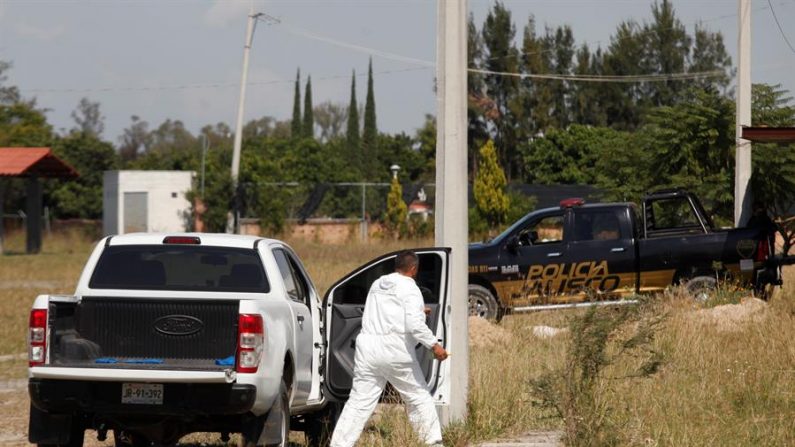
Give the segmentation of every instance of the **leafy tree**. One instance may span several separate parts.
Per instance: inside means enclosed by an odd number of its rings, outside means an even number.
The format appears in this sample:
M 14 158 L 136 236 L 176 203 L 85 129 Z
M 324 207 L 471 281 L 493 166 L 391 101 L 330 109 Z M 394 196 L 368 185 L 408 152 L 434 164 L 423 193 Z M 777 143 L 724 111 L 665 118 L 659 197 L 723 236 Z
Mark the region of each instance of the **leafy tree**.
M 376 120 L 376 113 L 373 83 L 372 59 L 370 59 L 368 70 L 368 83 L 364 117 L 364 125 L 362 139 L 362 159 L 365 164 L 365 170 L 364 174 L 368 176 L 372 175 L 375 167 L 373 161 L 377 160 L 379 156 L 377 142 L 377 138 L 378 134 Z
M 291 135 L 295 138 L 299 138 L 302 134 L 301 107 L 300 102 L 301 98 L 300 91 L 300 69 L 298 69 L 296 74 L 295 87 L 293 111 L 291 123 Z
M 391 181 L 389 193 L 387 197 L 387 209 L 384 222 L 387 233 L 396 239 L 406 232 L 406 222 L 408 211 L 407 205 L 403 200 L 402 187 L 396 176 Z
M 3 85 L 7 82 L 8 76 L 4 73 L 11 69 L 12 63 L 0 60 L 0 105 L 6 105 L 16 103 L 21 101 L 21 97 L 18 88 L 14 86 Z
M 664 0 L 660 3 L 653 3 L 652 8 L 653 22 L 645 25 L 642 33 L 646 39 L 646 57 L 647 61 L 644 65 L 651 68 L 653 73 L 680 73 L 685 72 L 692 40 L 681 21 L 676 16 L 670 0 Z M 648 95 L 655 106 L 671 105 L 680 99 L 688 85 L 677 81 L 651 82 L 647 87 Z
M 304 138 L 314 138 L 314 122 L 312 100 L 311 76 L 308 76 L 304 95 L 304 106 L 303 129 L 302 134 Z
M 360 139 L 359 125 L 358 104 L 356 98 L 356 76 L 355 71 L 352 73 L 350 102 L 348 109 L 347 130 L 346 134 L 348 150 L 347 152 L 351 160 L 356 160 L 356 162 L 353 166 L 361 166 L 359 157 Z
M 490 98 L 494 104 L 494 109 L 489 120 L 493 129 L 494 143 L 498 151 L 498 158 L 503 166 L 507 167 L 507 176 L 511 178 L 514 165 L 511 160 L 515 155 L 514 150 L 517 146 L 517 136 L 515 126 L 516 121 L 515 112 L 520 109 L 518 99 L 519 78 L 492 74 L 486 74 L 485 83 Z M 515 28 L 512 22 L 511 13 L 499 0 L 489 12 L 483 25 L 482 34 L 485 49 L 484 60 L 484 68 L 492 72 L 519 72 L 519 54 L 514 44 Z
M 566 75 L 571 74 L 572 68 L 572 61 L 574 54 L 574 40 L 571 28 L 567 25 L 556 28 L 554 35 L 548 29 L 546 39 L 551 42 L 551 47 L 554 48 L 552 66 L 555 74 Z M 553 101 L 553 106 L 551 111 L 551 115 L 555 126 L 560 127 L 566 127 L 570 121 L 569 109 L 570 95 L 569 91 L 570 87 L 568 81 L 558 80 L 549 80 Z
M 733 102 L 719 94 L 716 89 L 703 90 L 692 89 L 684 94 L 684 100 L 676 105 L 655 108 L 649 112 L 648 122 L 642 129 L 639 144 L 651 158 L 649 171 L 638 173 L 646 176 L 650 187 L 683 187 L 695 192 L 704 202 L 708 212 L 720 223 L 732 221 L 733 211 L 733 185 L 734 173 L 733 156 L 734 136 Z
M 37 109 L 34 101 L 28 102 L 18 102 L 6 105 L 0 105 L 0 147 L 42 147 L 49 146 L 53 138 L 52 126 L 48 123 L 43 110 Z
M 480 168 L 474 182 L 473 193 L 477 212 L 488 222 L 490 228 L 494 229 L 505 221 L 510 204 L 508 197 L 505 192 L 507 182 L 503 171 L 498 162 L 495 148 L 493 142 L 489 141 L 480 149 Z
M 347 109 L 343 106 L 327 101 L 315 107 L 313 114 L 316 123 L 320 130 L 320 140 L 326 142 L 333 138 L 340 137 L 347 119 Z
M 622 141 L 625 137 L 621 132 L 608 128 L 584 126 L 576 123 L 565 129 L 551 129 L 542 137 L 533 140 L 524 154 L 525 181 L 529 183 L 542 184 L 594 184 L 597 179 L 597 173 L 596 164 L 607 147 L 617 145 L 623 147 Z
M 791 214 L 795 206 L 795 144 L 762 144 L 754 143 L 752 154 L 753 173 L 751 179 L 754 200 L 765 205 L 777 224 L 784 241 L 783 252 L 786 256 L 795 244 L 795 217 Z M 752 90 L 752 121 L 755 126 L 787 127 L 795 125 L 795 108 L 792 104 L 792 97 L 788 96 L 788 91 L 781 88 L 781 85 L 754 84 Z
M 725 92 L 729 85 L 733 76 L 732 61 L 726 50 L 723 40 L 723 36 L 719 33 L 714 33 L 710 32 L 701 24 L 697 24 L 695 28 L 694 44 L 692 50 L 692 63 L 687 71 L 694 72 L 704 72 L 716 70 L 722 70 L 723 74 L 716 77 L 706 78 L 696 81 L 703 89 L 711 85 L 715 85 Z
M 80 175 L 77 179 L 66 181 L 59 181 L 47 186 L 47 202 L 53 209 L 56 216 L 62 218 L 76 218 L 97 219 L 102 217 L 103 195 L 103 171 L 119 169 L 120 159 L 112 144 L 101 140 L 92 132 L 73 131 L 68 135 L 55 141 L 53 148 L 54 153 L 77 170 Z
M 77 107 L 71 114 L 71 116 L 77 125 L 74 130 L 86 134 L 99 138 L 104 130 L 104 117 L 100 111 L 100 104 L 97 102 L 92 102 L 87 98 L 82 98 Z
M 147 147 L 151 144 L 149 132 L 148 123 L 142 120 L 134 114 L 131 118 L 132 123 L 129 127 L 123 130 L 123 134 L 119 139 L 119 152 L 123 163 L 128 163 L 135 160 L 146 151 Z

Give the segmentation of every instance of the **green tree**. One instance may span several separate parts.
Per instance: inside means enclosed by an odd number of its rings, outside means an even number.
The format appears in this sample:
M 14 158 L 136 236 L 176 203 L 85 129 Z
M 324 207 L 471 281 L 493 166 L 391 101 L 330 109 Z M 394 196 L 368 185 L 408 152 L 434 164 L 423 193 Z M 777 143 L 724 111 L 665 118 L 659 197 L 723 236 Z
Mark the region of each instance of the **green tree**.
M 352 76 L 350 101 L 348 109 L 347 128 L 346 139 L 347 137 L 347 152 L 350 160 L 356 162 L 352 165 L 356 167 L 361 167 L 361 161 L 359 157 L 360 153 L 360 138 L 359 123 L 358 104 L 356 98 L 356 75 L 354 70 Z
M 308 76 L 304 94 L 304 106 L 303 129 L 303 138 L 314 138 L 314 121 L 312 99 L 311 76 Z
M 294 96 L 294 102 L 291 125 L 291 134 L 293 138 L 299 138 L 302 134 L 301 106 L 300 103 L 301 99 L 300 90 L 300 67 L 297 71 L 294 89 L 295 89 Z
M 477 212 L 487 221 L 491 229 L 496 229 L 501 223 L 505 222 L 510 202 L 505 190 L 507 184 L 505 175 L 497 159 L 496 150 L 492 141 L 488 141 L 480 150 L 480 167 L 474 182 L 473 193 Z
M 683 94 L 683 101 L 671 106 L 658 107 L 649 111 L 647 123 L 643 126 L 638 143 L 651 158 L 649 171 L 640 174 L 648 180 L 650 187 L 683 187 L 695 192 L 705 203 L 707 210 L 719 224 L 732 222 L 733 212 L 733 191 L 734 169 L 733 157 L 734 135 L 734 105 L 731 100 L 719 94 L 716 89 L 692 89 Z
M 644 26 L 643 33 L 646 39 L 646 66 L 651 68 L 653 73 L 685 73 L 692 40 L 681 21 L 676 16 L 670 0 L 662 0 L 661 4 L 656 2 L 652 4 L 652 11 L 653 21 Z M 671 105 L 680 100 L 688 85 L 679 81 L 652 82 L 646 87 L 648 94 L 653 104 L 657 106 Z
M 784 242 L 783 251 L 786 256 L 795 244 L 795 217 L 789 213 L 795 208 L 795 144 L 762 144 L 754 143 L 752 154 L 753 173 L 751 179 L 754 200 L 765 205 L 778 226 Z M 795 125 L 795 108 L 792 104 L 792 98 L 780 85 L 754 84 L 752 90 L 752 122 L 754 126 L 786 127 Z
M 470 177 L 474 177 L 478 149 L 489 137 L 486 115 L 492 104 L 487 93 L 483 75 L 474 71 L 467 72 L 468 81 L 467 85 L 468 91 L 467 113 L 468 125 L 468 165 L 471 169 Z M 467 31 L 468 35 L 467 46 L 468 68 L 473 69 L 478 69 L 482 68 L 484 53 L 483 41 L 480 33 L 474 21 L 474 17 L 471 12 L 468 19 Z M 431 161 L 435 160 L 435 148 L 434 146 Z M 429 125 L 428 116 L 426 116 L 425 129 Z M 432 131 L 436 131 L 434 119 Z M 433 140 L 434 144 L 436 139 L 434 134 Z
M 73 131 L 68 135 L 55 141 L 53 148 L 55 154 L 77 170 L 80 175 L 77 179 L 66 181 L 58 181 L 47 186 L 48 205 L 54 209 L 54 214 L 60 218 L 77 218 L 96 219 L 102 217 L 103 189 L 103 171 L 119 169 L 120 159 L 112 144 L 101 140 L 93 132 Z
M 129 128 L 123 129 L 123 133 L 119 140 L 119 145 L 118 149 L 121 157 L 122 163 L 126 164 L 132 162 L 145 152 L 147 147 L 151 144 L 148 123 L 142 120 L 138 116 L 134 115 L 130 117 L 132 122 Z
M 370 59 L 368 70 L 368 81 L 364 115 L 364 124 L 362 138 L 362 159 L 365 164 L 365 175 L 371 178 L 374 173 L 376 166 L 373 162 L 378 160 L 379 154 L 377 143 L 377 138 L 378 134 L 376 120 L 376 111 L 374 93 L 372 65 L 372 59 Z
M 706 78 L 696 81 L 702 88 L 706 88 L 711 85 L 715 85 L 725 92 L 729 85 L 733 76 L 732 61 L 726 50 L 723 40 L 723 36 L 719 33 L 713 33 L 709 31 L 701 24 L 697 24 L 695 28 L 694 42 L 692 50 L 692 62 L 688 70 L 691 72 L 704 72 L 716 70 L 724 71 L 722 75 L 715 77 Z
M 396 176 L 391 180 L 390 189 L 387 198 L 387 209 L 384 221 L 385 229 L 390 236 L 397 238 L 404 234 L 406 230 L 406 222 L 408 210 L 402 196 L 402 187 Z
M 512 178 L 512 174 L 517 166 L 513 162 L 516 155 L 515 150 L 517 146 L 516 114 L 521 108 L 518 96 L 519 79 L 512 76 L 504 76 L 496 74 L 487 74 L 484 78 L 489 98 L 493 101 L 493 109 L 489 114 L 489 122 L 493 129 L 493 140 L 498 152 L 498 158 L 507 171 L 508 178 Z M 484 68 L 492 72 L 519 72 L 519 54 L 514 44 L 515 28 L 511 18 L 511 12 L 498 0 L 489 12 L 482 28 L 482 35 L 485 49 L 484 60 Z

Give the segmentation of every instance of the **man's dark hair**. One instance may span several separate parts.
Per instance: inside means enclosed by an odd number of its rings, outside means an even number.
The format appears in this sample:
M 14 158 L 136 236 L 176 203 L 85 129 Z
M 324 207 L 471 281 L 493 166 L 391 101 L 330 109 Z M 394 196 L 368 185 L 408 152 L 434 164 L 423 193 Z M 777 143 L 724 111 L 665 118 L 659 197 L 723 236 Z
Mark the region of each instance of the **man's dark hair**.
M 398 253 L 395 260 L 395 270 L 400 272 L 404 272 L 408 271 L 412 267 L 418 265 L 419 261 L 418 256 L 413 252 L 409 250 L 405 250 Z

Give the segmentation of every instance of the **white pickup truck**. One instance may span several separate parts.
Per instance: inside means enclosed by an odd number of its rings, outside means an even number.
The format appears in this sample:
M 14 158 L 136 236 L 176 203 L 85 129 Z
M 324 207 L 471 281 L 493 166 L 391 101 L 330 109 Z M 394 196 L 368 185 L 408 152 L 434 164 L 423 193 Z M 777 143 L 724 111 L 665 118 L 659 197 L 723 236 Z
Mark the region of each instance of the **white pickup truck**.
M 98 439 L 105 440 L 110 429 L 118 446 L 169 445 L 191 432 L 215 432 L 225 441 L 230 433 L 241 433 L 249 445 L 286 445 L 289 430 L 303 430 L 311 445 L 323 445 L 352 383 L 354 340 L 359 331 L 367 290 L 376 277 L 393 271 L 395 253 L 385 255 L 362 266 L 338 281 L 321 300 L 296 253 L 281 241 L 248 236 L 192 234 L 134 234 L 108 237 L 99 242 L 90 256 L 72 296 L 39 295 L 30 313 L 29 346 L 30 442 L 42 445 L 81 446 L 87 429 L 96 431 Z M 449 248 L 415 249 L 421 261 L 417 281 L 431 310 L 427 323 L 445 346 L 449 316 L 448 284 Z M 448 365 L 435 360 L 428 350 L 417 347 L 430 392 L 441 405 L 449 398 Z

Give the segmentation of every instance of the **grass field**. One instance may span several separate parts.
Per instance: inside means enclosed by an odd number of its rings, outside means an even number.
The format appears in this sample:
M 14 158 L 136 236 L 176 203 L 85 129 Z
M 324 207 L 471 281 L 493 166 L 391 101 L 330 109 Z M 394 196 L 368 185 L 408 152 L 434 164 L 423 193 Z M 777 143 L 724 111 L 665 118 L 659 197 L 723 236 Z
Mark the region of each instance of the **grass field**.
M 637 378 L 634 373 L 641 359 L 629 355 L 615 356 L 604 368 L 594 383 L 591 403 L 575 409 L 578 420 L 563 420 L 556 411 L 540 406 L 541 399 L 532 383 L 540 377 L 565 373 L 571 366 L 568 354 L 574 345 L 570 334 L 544 339 L 534 337 L 532 327 L 538 325 L 565 327 L 582 316 L 584 312 L 546 312 L 506 317 L 500 325 L 479 325 L 471 350 L 469 417 L 465 425 L 451 427 L 445 434 L 447 445 L 463 445 L 537 429 L 563 429 L 573 425 L 594 424 L 594 436 L 589 444 L 570 437 L 569 444 L 666 446 L 679 445 L 795 445 L 795 267 L 785 270 L 785 285 L 767 304 L 708 307 L 696 305 L 676 292 L 655 298 L 647 311 L 666 316 L 649 341 L 651 349 L 660 354 L 661 363 L 656 373 Z M 20 254 L 0 256 L 0 355 L 24 352 L 29 305 L 38 293 L 71 293 L 92 245 L 75 234 L 46 240 L 43 253 L 34 257 Z M 432 245 L 430 241 L 413 242 L 377 241 L 367 245 L 353 243 L 342 246 L 326 246 L 311 242 L 291 241 L 321 293 L 344 274 L 371 258 L 403 247 Z M 412 434 L 401 407 L 385 406 L 367 429 L 359 445 L 386 446 L 419 445 Z M 25 360 L 17 360 L 0 363 L 0 378 L 25 377 Z M 637 322 L 629 321 L 608 337 L 607 355 L 617 354 L 617 341 L 636 328 Z M 6 245 L 13 252 L 22 251 L 22 242 L 17 234 Z M 0 407 L 0 420 L 8 421 L 12 415 L 1 413 L 8 406 Z M 24 405 L 9 406 L 18 412 Z M 16 432 L 24 432 L 26 427 L 16 427 Z

